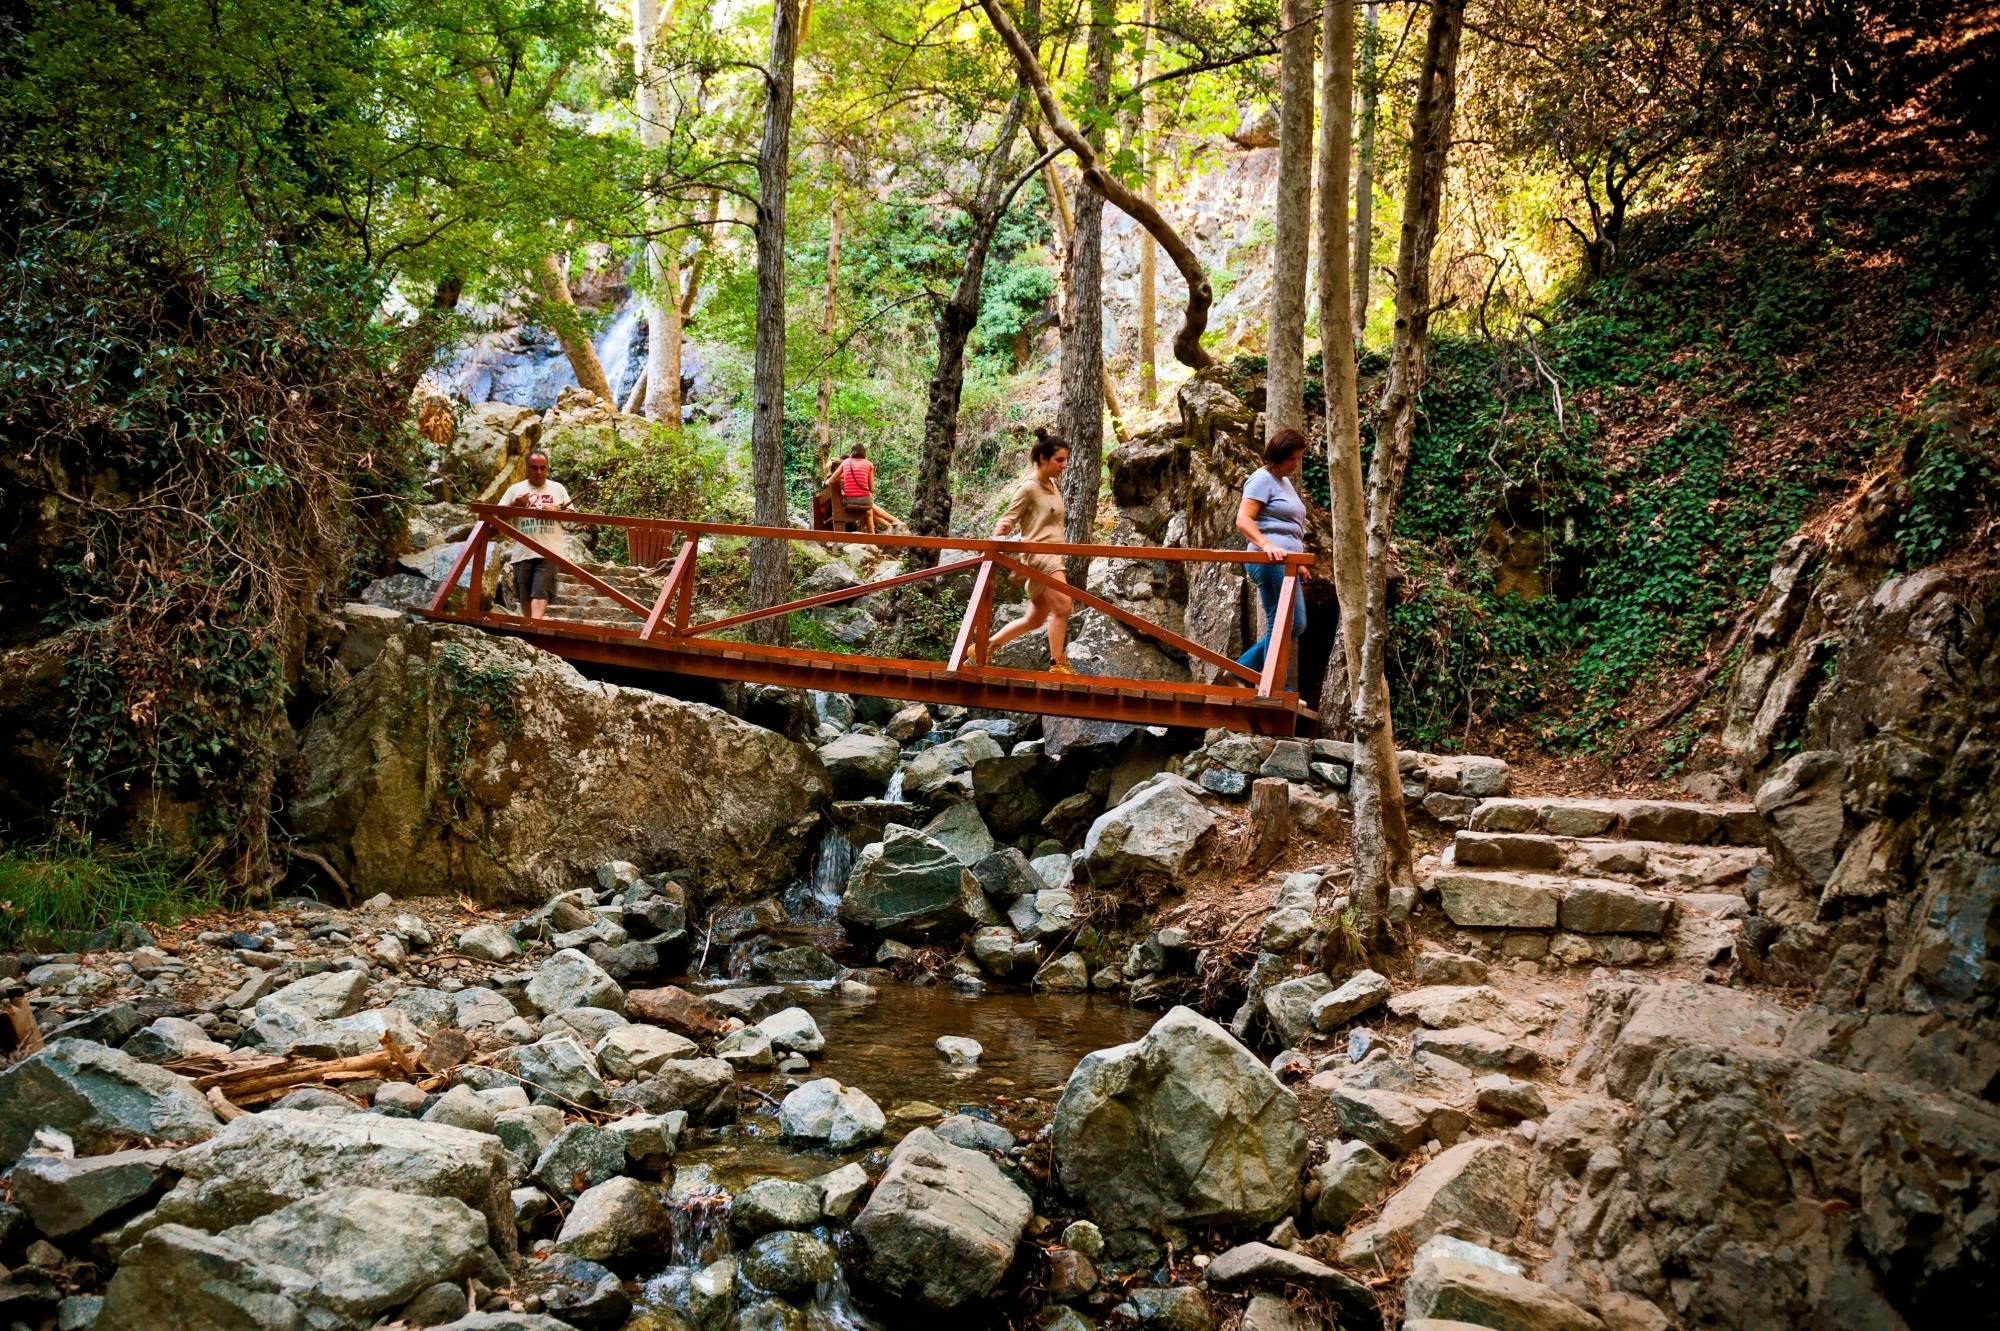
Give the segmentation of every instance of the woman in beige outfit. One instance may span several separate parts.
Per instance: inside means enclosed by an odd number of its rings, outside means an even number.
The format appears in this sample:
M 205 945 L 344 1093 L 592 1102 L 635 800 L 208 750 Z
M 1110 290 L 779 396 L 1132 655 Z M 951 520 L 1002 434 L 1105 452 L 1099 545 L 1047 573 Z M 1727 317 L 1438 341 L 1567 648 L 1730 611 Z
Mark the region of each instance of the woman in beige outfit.
M 1032 469 L 1016 489 L 993 534 L 1004 537 L 1018 531 L 1024 541 L 1034 543 L 1062 543 L 1065 538 L 1065 509 L 1058 482 L 1066 470 L 1070 449 L 1063 440 L 1038 428 L 1030 457 Z M 1008 642 L 1047 625 L 1052 674 L 1074 674 L 1066 656 L 1067 624 L 1074 604 L 1071 598 L 1050 585 L 1030 583 L 1028 612 L 993 635 L 988 650 L 997 650 Z M 1025 553 L 1019 560 L 1051 576 L 1059 584 L 1066 582 L 1063 558 L 1059 555 Z

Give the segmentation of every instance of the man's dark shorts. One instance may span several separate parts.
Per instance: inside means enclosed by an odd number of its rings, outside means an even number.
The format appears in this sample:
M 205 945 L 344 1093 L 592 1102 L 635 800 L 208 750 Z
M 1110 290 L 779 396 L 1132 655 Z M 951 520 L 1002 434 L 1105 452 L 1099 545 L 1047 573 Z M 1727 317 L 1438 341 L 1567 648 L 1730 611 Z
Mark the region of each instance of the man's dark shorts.
M 555 586 L 555 576 L 552 564 L 546 559 L 534 558 L 514 562 L 512 566 L 515 596 L 519 608 L 525 611 L 531 601 L 552 599 Z

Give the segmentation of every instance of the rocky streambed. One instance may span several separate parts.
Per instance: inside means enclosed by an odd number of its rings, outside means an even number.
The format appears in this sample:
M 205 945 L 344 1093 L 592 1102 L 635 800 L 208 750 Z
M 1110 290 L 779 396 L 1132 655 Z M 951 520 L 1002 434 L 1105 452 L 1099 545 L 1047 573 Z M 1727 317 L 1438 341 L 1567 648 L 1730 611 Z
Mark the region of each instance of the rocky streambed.
M 1522 798 L 1492 760 L 1403 755 L 1404 792 L 1451 833 L 1391 907 L 1405 946 L 1370 967 L 1343 944 L 1347 878 L 1336 851 L 1349 772 L 1342 746 L 860 707 L 823 699 L 806 744 L 744 735 L 714 708 L 690 711 L 739 753 L 775 744 L 828 795 L 817 807 L 763 792 L 775 834 L 720 846 L 744 810 L 679 811 L 678 853 L 574 864 L 622 833 L 597 805 L 510 818 L 540 831 L 531 865 L 473 877 L 534 899 L 507 910 L 464 896 L 305 900 L 155 931 L 125 924 L 59 952 L 0 959 L 0 998 L 34 1030 L 0 1073 L 0 1326 L 247 1331 L 413 1326 L 526 1330 L 739 1331 L 969 1326 L 1196 1331 L 1471 1324 L 1501 1331 L 1650 1331 L 1680 1325 L 1909 1325 L 1908 1312 L 1959 1305 L 1990 1269 L 2000 1121 L 1978 1097 L 1910 1069 L 1946 1049 L 1949 1028 L 1918 1030 L 1901 1065 L 1849 1013 L 1754 983 L 1753 969 L 1787 955 L 1758 908 L 1789 900 L 1814 821 L 1794 798 L 1764 814 L 1744 803 Z M 542 682 L 641 723 L 646 708 L 550 669 Z M 399 672 L 456 644 L 415 634 L 383 656 Z M 472 796 L 463 834 L 523 788 Z M 366 795 L 387 856 L 391 781 Z M 535 732 L 569 744 L 558 707 Z

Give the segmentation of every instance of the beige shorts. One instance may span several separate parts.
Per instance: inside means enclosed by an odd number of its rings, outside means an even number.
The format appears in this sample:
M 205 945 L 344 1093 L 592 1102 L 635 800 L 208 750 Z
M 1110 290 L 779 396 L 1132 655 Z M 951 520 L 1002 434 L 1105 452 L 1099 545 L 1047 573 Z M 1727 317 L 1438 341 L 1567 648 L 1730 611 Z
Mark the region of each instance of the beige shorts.
M 1057 576 L 1063 575 L 1065 571 L 1065 562 L 1062 556 L 1054 554 L 1024 554 L 1019 557 L 1019 561 L 1046 574 Z M 1030 584 L 1031 590 L 1037 584 Z

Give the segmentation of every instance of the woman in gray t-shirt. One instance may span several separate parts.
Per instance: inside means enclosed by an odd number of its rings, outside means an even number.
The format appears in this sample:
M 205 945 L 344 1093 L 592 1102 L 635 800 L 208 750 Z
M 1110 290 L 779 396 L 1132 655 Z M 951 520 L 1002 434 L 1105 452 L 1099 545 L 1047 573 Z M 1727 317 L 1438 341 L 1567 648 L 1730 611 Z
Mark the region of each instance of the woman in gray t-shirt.
M 1265 617 L 1265 634 L 1238 658 L 1239 664 L 1261 671 L 1269 647 L 1285 570 L 1283 555 L 1302 552 L 1306 510 L 1293 480 L 1308 445 L 1301 431 L 1285 428 L 1272 437 L 1264 452 L 1264 464 L 1247 480 L 1235 524 L 1248 540 L 1247 549 L 1266 553 L 1273 562 L 1245 564 L 1246 574 L 1258 587 Z M 1291 624 L 1294 636 L 1303 630 L 1307 620 L 1302 596 L 1295 599 Z

